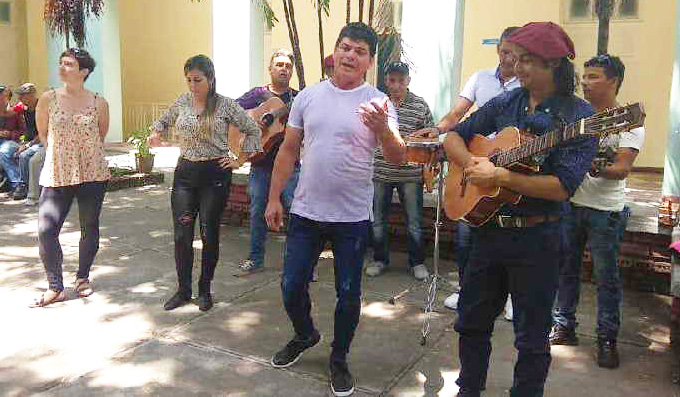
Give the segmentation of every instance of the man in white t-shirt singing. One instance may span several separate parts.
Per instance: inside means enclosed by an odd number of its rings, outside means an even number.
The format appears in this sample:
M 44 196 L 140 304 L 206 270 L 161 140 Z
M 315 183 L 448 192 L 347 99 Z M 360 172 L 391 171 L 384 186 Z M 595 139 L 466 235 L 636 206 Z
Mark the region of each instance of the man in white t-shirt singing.
M 617 261 L 619 246 L 629 213 L 628 207 L 624 207 L 625 180 L 644 141 L 644 127 L 601 138 L 598 156 L 593 162 L 591 170 L 586 176 L 571 200 L 573 211 L 566 221 L 573 246 L 572 254 L 561 269 L 553 329 L 550 336 L 551 345 L 578 345 L 578 339 L 575 332 L 576 324 L 575 314 L 579 298 L 582 257 L 585 245 L 589 240 L 591 257 L 598 284 L 597 297 L 597 333 L 598 339 L 597 362 L 600 367 L 615 368 L 619 366 L 619 358 L 616 343 L 620 322 L 620 310 L 622 295 L 622 285 Z M 598 112 L 618 106 L 616 97 L 624 77 L 625 67 L 618 57 L 603 54 L 586 61 L 582 81 L 584 96 Z
M 308 288 L 314 266 L 324 242 L 330 239 L 333 249 L 336 292 L 337 296 L 330 367 L 331 389 L 336 396 L 348 396 L 354 392 L 354 382 L 347 365 L 347 355 L 360 316 L 361 302 L 361 280 L 365 250 L 372 217 L 373 189 L 373 151 L 379 144 L 388 162 L 403 163 L 405 155 L 405 144 L 399 134 L 396 112 L 385 95 L 364 81 L 365 73 L 374 62 L 377 40 L 375 31 L 363 23 L 355 22 L 344 26 L 334 48 L 334 72 L 331 78 L 301 91 L 295 99 L 288 120 L 285 139 L 276 158 L 265 216 L 269 226 L 276 231 L 282 226 L 283 209 L 279 197 L 304 145 L 304 152 L 299 179 L 290 212 L 281 285 L 284 305 L 295 332 L 294 338 L 271 358 L 273 367 L 287 367 L 295 363 L 303 351 L 319 343 L 320 335 L 311 318 L 311 303 Z

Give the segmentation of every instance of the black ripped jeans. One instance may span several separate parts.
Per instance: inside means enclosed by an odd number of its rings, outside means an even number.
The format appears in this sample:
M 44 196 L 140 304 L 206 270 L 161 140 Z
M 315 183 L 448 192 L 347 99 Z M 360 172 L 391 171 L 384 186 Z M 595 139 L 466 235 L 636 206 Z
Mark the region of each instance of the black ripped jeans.
M 232 174 L 230 170 L 226 170 L 220 167 L 217 160 L 201 161 L 190 161 L 180 158 L 175 170 L 173 188 L 171 196 L 171 203 L 174 225 L 175 259 L 178 278 L 178 291 L 184 294 L 187 298 L 191 297 L 192 289 L 191 285 L 193 258 L 193 245 L 195 223 L 197 215 L 199 216 L 202 245 L 201 272 L 199 283 L 199 294 L 210 293 L 210 285 L 213 278 L 219 254 L 219 226 L 222 213 L 228 197 Z

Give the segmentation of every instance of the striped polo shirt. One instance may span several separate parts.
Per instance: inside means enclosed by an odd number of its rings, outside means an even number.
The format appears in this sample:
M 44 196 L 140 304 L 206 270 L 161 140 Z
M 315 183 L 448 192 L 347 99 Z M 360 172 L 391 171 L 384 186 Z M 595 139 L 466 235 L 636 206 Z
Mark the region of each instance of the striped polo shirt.
M 430 127 L 434 125 L 433 118 L 429 107 L 423 98 L 413 94 L 408 90 L 404 99 L 397 109 L 399 127 L 399 131 L 402 137 L 407 137 L 415 131 L 426 127 Z M 381 148 L 377 147 L 375 151 L 374 164 L 374 174 L 373 179 L 380 182 L 391 183 L 416 182 L 422 183 L 422 166 L 402 165 L 398 165 L 387 162 L 384 158 Z

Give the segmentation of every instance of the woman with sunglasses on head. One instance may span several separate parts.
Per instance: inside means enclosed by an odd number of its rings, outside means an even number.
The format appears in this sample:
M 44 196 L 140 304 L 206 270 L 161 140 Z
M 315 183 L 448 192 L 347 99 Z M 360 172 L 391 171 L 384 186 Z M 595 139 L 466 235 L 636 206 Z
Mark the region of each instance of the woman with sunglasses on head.
M 250 154 L 261 151 L 260 137 L 261 133 L 257 125 L 235 101 L 216 93 L 215 70 L 212 62 L 206 55 L 198 55 L 188 59 L 184 66 L 184 72 L 190 92 L 181 95 L 170 109 L 153 124 L 149 143 L 155 146 L 161 144 L 161 134 L 167 133 L 173 124 L 180 140 L 180 156 L 174 175 L 171 203 L 174 224 L 175 258 L 178 281 L 178 290 L 164 305 L 165 310 L 172 310 L 187 303 L 191 299 L 192 289 L 193 240 L 196 217 L 200 216 L 200 231 L 202 243 L 201 274 L 198 286 L 198 306 L 201 311 L 208 311 L 212 306 L 211 285 L 219 255 L 219 224 L 229 191 L 233 169 L 239 168 Z M 241 140 L 240 156 L 236 158 L 228 145 L 228 131 L 233 124 L 244 136 Z
M 46 92 L 40 97 L 36 109 L 36 122 L 40 141 L 46 143 L 46 157 L 39 181 L 43 189 L 39 202 L 39 244 L 40 256 L 46 270 L 49 288 L 34 305 L 43 306 L 65 300 L 62 272 L 63 253 L 59 241 L 59 235 L 74 198 L 78 201 L 79 216 L 81 235 L 79 247 L 79 267 L 73 287 L 81 298 L 93 293 L 89 280 L 89 272 L 99 246 L 99 220 L 105 192 L 106 183 L 110 176 L 102 145 L 109 128 L 109 113 L 107 101 L 97 94 L 86 89 L 83 84 L 95 69 L 95 61 L 86 50 L 71 48 L 62 53 L 59 59 L 59 77 L 64 86 Z

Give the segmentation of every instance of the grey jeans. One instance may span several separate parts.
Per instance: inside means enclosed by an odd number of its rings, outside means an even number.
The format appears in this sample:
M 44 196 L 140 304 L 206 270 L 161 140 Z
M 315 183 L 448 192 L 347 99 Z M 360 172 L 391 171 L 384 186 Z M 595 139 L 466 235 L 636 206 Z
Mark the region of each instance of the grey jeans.
M 29 172 L 28 191 L 27 198 L 30 199 L 36 200 L 39 198 L 40 192 L 39 180 L 45 157 L 45 148 L 44 146 L 36 152 L 30 159 Z

